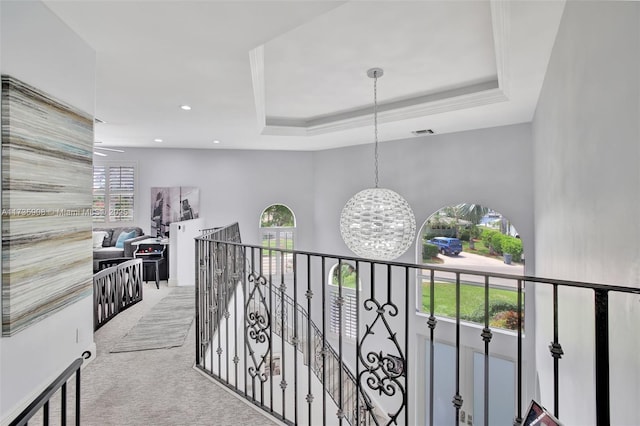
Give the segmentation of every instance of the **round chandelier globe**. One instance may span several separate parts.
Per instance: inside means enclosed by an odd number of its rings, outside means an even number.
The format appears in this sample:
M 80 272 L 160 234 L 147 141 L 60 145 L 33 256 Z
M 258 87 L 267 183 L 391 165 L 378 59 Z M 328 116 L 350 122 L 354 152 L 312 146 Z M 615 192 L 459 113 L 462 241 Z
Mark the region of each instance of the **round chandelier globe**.
M 411 208 L 406 200 L 397 193 L 391 190 L 382 188 L 370 188 L 361 191 L 353 196 L 347 203 L 342 211 L 340 221 L 340 231 L 343 239 L 350 250 L 360 257 L 386 261 L 394 260 L 406 252 L 413 242 L 416 231 L 415 217 Z

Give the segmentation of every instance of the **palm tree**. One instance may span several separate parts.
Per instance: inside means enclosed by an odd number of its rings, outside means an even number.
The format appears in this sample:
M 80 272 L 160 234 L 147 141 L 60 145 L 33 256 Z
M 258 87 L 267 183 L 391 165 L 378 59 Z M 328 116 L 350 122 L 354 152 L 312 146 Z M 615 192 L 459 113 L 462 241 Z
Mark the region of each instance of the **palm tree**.
M 490 209 L 486 207 L 476 204 L 463 203 L 458 205 L 454 208 L 459 216 L 472 223 L 474 228 L 479 224 L 481 220 L 485 215 L 489 213 Z M 469 239 L 470 248 L 474 249 L 474 234 L 472 233 Z
M 461 203 L 463 204 L 458 204 L 455 208 L 459 217 L 469 221 L 473 223 L 474 225 L 478 225 L 484 216 L 489 213 L 490 209 L 481 205 L 477 204 Z

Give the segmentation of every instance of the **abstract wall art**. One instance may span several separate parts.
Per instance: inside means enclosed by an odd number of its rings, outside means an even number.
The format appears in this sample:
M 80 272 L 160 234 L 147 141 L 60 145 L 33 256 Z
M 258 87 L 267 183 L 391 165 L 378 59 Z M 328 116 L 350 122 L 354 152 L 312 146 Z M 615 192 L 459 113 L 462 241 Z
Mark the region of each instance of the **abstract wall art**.
M 195 187 L 151 187 L 151 234 L 160 237 L 167 237 L 171 223 L 181 221 L 195 219 L 199 217 L 199 188 Z
M 2 118 L 1 146 L 2 156 L 2 336 L 10 336 L 92 293 L 92 170 L 93 118 L 87 114 L 61 102 L 34 87 L 12 77 L 2 75 Z

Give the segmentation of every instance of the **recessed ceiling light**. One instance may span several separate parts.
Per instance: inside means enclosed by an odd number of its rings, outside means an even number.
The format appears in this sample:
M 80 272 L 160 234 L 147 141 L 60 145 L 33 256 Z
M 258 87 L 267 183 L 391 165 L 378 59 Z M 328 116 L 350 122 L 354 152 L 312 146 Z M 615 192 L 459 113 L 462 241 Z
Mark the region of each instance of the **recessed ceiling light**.
M 218 140 L 214 140 L 213 142 L 214 144 L 218 144 L 221 142 Z
M 155 141 L 153 142 L 163 142 L 163 140 L 159 138 L 157 138 L 153 140 Z
M 186 105 L 182 105 L 179 107 L 183 110 L 188 111 L 192 109 L 191 106 L 184 104 Z
M 94 151 L 94 155 L 106 157 L 108 155 L 100 152 Z

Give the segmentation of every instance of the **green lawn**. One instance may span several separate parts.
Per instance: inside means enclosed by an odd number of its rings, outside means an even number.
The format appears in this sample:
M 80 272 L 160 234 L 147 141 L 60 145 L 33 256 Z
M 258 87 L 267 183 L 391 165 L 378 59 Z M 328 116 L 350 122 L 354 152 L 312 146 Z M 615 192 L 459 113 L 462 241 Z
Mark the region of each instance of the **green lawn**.
M 481 240 L 476 240 L 474 243 L 474 248 L 472 251 L 469 247 L 469 241 L 463 241 L 463 251 L 468 252 L 489 257 L 494 257 L 496 258 L 500 256 L 490 255 L 489 248 L 485 246 L 484 242 Z
M 495 327 L 514 329 L 517 328 L 517 295 L 517 291 L 489 288 L 490 324 Z M 480 323 L 484 323 L 484 286 L 460 284 L 460 315 L 461 319 Z M 436 282 L 434 292 L 435 300 L 434 313 L 439 316 L 455 318 L 456 314 L 456 287 L 455 283 Z M 422 312 L 430 313 L 430 283 L 423 281 L 422 290 Z

